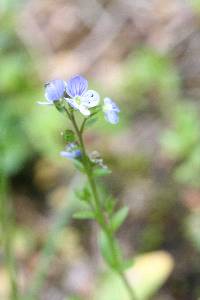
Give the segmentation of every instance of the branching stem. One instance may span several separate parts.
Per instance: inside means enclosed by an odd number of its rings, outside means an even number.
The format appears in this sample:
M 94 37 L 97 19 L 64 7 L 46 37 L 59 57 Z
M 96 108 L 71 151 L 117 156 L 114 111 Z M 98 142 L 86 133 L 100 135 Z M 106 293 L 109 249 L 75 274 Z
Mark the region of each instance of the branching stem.
M 75 131 L 78 138 L 82 153 L 83 157 L 82 160 L 88 180 L 93 197 L 94 204 L 96 216 L 97 216 L 97 221 L 100 227 L 104 232 L 106 235 L 110 245 L 110 249 L 111 249 L 116 273 L 120 276 L 126 288 L 130 298 L 130 300 L 136 300 L 136 297 L 133 290 L 124 273 L 121 269 L 120 267 L 120 263 L 116 249 L 115 238 L 109 222 L 105 216 L 105 213 L 102 207 L 99 197 L 95 180 L 93 174 L 91 163 L 86 152 L 86 151 L 83 139 L 83 130 L 84 126 L 83 124 L 79 130 L 74 114 L 71 111 L 70 119 L 73 125 Z

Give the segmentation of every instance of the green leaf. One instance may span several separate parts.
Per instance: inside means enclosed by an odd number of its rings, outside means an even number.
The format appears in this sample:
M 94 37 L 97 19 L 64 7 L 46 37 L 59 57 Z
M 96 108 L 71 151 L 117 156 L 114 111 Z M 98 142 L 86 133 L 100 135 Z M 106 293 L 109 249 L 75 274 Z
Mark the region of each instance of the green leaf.
M 76 159 L 74 161 L 74 165 L 76 168 L 78 170 L 83 173 L 85 173 L 85 171 L 84 166 L 80 160 Z
M 117 241 L 113 236 L 109 238 L 109 236 L 103 231 L 100 232 L 99 245 L 100 249 L 103 257 L 107 263 L 112 269 L 117 270 L 118 268 L 118 270 L 123 268 L 122 263 L 123 259 L 121 250 Z
M 75 142 L 76 139 L 75 134 L 73 131 L 68 129 L 69 130 L 65 130 L 63 134 L 64 141 L 69 142 L 67 143 Z
M 92 126 L 95 122 L 96 124 L 96 121 L 99 119 L 97 117 L 93 117 L 89 119 L 86 121 L 86 122 L 85 126 L 88 127 Z
M 61 102 L 58 100 L 59 101 L 54 101 L 54 104 L 57 110 L 62 113 L 63 111 L 64 113 L 65 109 Z
M 115 213 L 112 218 L 111 221 L 112 230 L 115 231 L 121 226 L 128 214 L 128 207 L 124 207 L 122 208 Z
M 97 167 L 99 168 L 95 168 L 93 171 L 93 175 L 97 177 L 105 176 L 110 174 L 111 172 L 111 170 L 107 168 L 103 168 Z
M 75 194 L 77 197 L 78 198 L 82 201 L 89 202 L 90 198 L 91 198 L 91 194 L 89 189 L 86 185 L 82 190 L 77 190 L 76 189 Z
M 100 232 L 99 241 L 99 245 L 101 252 L 101 253 L 103 257 L 107 263 L 111 268 L 114 268 L 115 264 L 113 256 L 111 246 L 110 248 L 110 243 L 108 238 L 104 231 L 102 231 Z
M 73 214 L 73 218 L 80 219 L 95 219 L 95 214 L 91 211 L 83 210 L 85 211 L 80 211 Z
M 168 253 L 163 251 L 156 251 L 154 252 L 140 255 L 134 258 L 134 264 L 126 273 L 130 285 L 133 289 L 135 296 L 136 300 L 147 300 L 157 298 L 153 296 L 156 295 L 155 294 L 167 280 L 173 269 L 174 264 L 174 260 L 172 256 Z M 114 272 L 109 272 L 104 278 L 100 284 L 99 288 L 96 289 L 96 293 L 94 297 L 95 300 L 126 300 L 131 299 L 122 281 L 118 275 Z
M 122 271 L 124 271 L 128 269 L 134 265 L 134 259 L 130 259 L 126 260 L 123 260 L 121 263 Z
M 112 214 L 114 209 L 117 202 L 117 200 L 111 196 L 108 196 L 105 201 L 104 204 L 105 209 L 108 214 L 110 215 Z

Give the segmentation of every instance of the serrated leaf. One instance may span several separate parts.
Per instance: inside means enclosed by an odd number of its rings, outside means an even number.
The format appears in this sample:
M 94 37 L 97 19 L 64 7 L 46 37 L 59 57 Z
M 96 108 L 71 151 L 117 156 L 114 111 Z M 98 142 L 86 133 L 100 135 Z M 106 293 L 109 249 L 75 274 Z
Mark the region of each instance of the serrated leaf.
M 122 208 L 115 213 L 114 214 L 111 219 L 111 222 L 112 230 L 115 231 L 120 227 L 126 218 L 128 214 L 128 207 L 124 207 Z
M 85 210 L 84 211 L 80 211 L 73 214 L 73 218 L 80 219 L 94 219 L 95 217 L 94 213 L 92 211 L 88 210 L 89 211 Z
M 107 168 L 95 168 L 93 171 L 93 175 L 97 177 L 100 177 L 108 175 L 111 173 L 111 170 Z

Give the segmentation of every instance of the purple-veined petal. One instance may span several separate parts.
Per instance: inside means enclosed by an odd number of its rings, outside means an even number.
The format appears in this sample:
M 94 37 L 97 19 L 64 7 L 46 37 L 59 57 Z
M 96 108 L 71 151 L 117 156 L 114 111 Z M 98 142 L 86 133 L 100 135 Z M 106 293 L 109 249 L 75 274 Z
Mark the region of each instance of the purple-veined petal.
M 61 80 L 53 80 L 51 81 L 46 83 L 45 86 L 45 95 L 46 99 L 50 102 L 58 100 L 64 96 L 66 85 L 65 81 Z
M 99 104 L 100 98 L 99 94 L 95 91 L 93 90 L 89 90 L 81 97 L 82 103 L 83 105 L 89 108 L 91 108 L 97 106 Z
M 77 75 L 68 80 L 66 86 L 66 91 L 69 96 L 73 98 L 77 96 L 81 96 L 86 92 L 88 87 L 88 83 L 86 79 L 84 77 Z
M 105 112 L 105 117 L 108 122 L 112 124 L 117 124 L 119 120 L 119 117 L 117 112 L 113 111 L 109 111 Z

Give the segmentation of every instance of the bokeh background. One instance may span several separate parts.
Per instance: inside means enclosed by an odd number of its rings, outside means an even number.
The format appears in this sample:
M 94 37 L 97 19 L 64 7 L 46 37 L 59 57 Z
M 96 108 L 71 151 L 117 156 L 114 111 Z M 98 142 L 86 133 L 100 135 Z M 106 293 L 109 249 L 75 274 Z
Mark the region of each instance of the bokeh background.
M 40 107 L 35 103 L 44 99 L 44 82 L 56 78 L 67 79 L 75 74 L 82 74 L 88 78 L 91 88 L 97 89 L 102 96 L 108 95 L 117 101 L 121 109 L 120 124 L 116 126 L 108 125 L 101 119 L 84 135 L 89 149 L 100 151 L 105 161 L 113 171 L 103 183 L 118 199 L 120 204 L 127 204 L 130 208 L 129 215 L 118 235 L 126 257 L 139 257 L 139 261 L 131 274 L 133 282 L 139 280 L 139 290 L 144 292 L 140 299 L 169 300 L 200 300 L 200 103 L 200 0 L 57 0 L 29 1 L 1 0 L 0 8 L 0 177 L 5 184 L 0 185 L 0 196 L 4 195 L 11 206 L 15 220 L 11 232 L 13 243 L 12 251 L 17 261 L 17 280 L 25 300 L 86 300 L 118 300 L 117 295 L 113 296 L 119 286 L 104 265 L 97 247 L 97 227 L 90 221 L 76 221 L 71 218 L 72 212 L 79 207 L 72 190 L 81 184 L 82 178 L 76 172 L 72 164 L 58 155 L 64 146 L 62 131 L 68 128 L 66 120 L 55 110 L 49 107 Z M 0 299 L 9 300 L 9 285 L 2 246 L 0 252 Z M 1 229 L 1 241 L 5 232 Z M 13 221 L 7 219 L 8 226 Z

